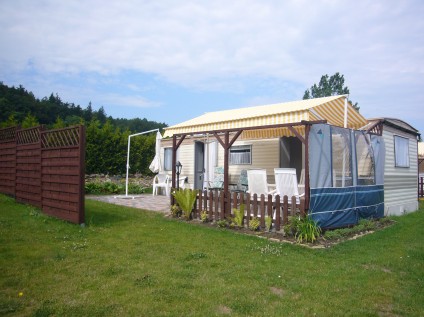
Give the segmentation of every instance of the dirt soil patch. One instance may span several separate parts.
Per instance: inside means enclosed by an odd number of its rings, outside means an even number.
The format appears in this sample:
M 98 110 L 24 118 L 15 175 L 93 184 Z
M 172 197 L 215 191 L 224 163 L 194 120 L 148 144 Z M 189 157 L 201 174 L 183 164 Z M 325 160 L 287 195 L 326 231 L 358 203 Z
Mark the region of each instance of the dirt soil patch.
M 298 243 L 294 236 L 286 235 L 283 230 L 279 231 L 272 231 L 268 232 L 262 231 L 253 231 L 245 227 L 242 228 L 238 227 L 230 227 L 220 228 L 223 230 L 231 230 L 238 233 L 250 235 L 276 242 L 285 243 L 296 244 L 315 249 L 323 248 L 327 248 L 345 241 L 354 240 L 377 231 L 381 230 L 394 224 L 396 222 L 387 218 L 383 218 L 379 220 L 372 220 L 374 228 L 366 230 L 355 230 L 355 226 L 343 229 L 351 229 L 350 232 L 344 232 L 342 237 L 333 238 L 324 238 L 324 233 L 313 243 Z M 197 225 L 213 227 L 217 228 L 218 227 L 216 222 L 202 222 L 197 219 L 189 221 L 191 223 Z M 180 219 L 181 222 L 186 220 Z

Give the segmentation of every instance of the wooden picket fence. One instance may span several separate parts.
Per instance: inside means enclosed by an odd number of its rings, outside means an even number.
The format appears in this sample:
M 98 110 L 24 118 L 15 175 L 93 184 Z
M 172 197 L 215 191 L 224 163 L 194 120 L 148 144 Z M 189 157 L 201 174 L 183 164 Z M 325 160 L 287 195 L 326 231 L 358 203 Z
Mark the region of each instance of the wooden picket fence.
M 418 186 L 418 197 L 420 198 L 424 197 L 424 177 L 419 177 Z
M 225 196 L 223 191 L 214 190 L 199 192 L 193 212 L 193 219 L 200 219 L 200 215 L 201 211 L 207 211 L 209 221 L 215 221 L 224 219 L 228 219 L 234 215 L 233 208 L 240 208 L 240 204 L 244 204 L 244 215 L 243 224 L 249 227 L 249 221 L 254 218 L 259 218 L 262 229 L 265 225 L 265 217 L 268 216 L 272 218 L 273 228 L 278 231 L 281 229 L 281 226 L 287 224 L 289 216 L 298 214 L 304 217 L 305 213 L 305 202 L 303 198 L 300 199 L 300 204 L 296 204 L 296 197 L 290 197 L 285 196 L 281 198 L 279 195 L 273 196 L 269 194 L 266 198 L 263 194 L 259 196 L 255 194 L 252 196 L 247 193 L 228 192 Z

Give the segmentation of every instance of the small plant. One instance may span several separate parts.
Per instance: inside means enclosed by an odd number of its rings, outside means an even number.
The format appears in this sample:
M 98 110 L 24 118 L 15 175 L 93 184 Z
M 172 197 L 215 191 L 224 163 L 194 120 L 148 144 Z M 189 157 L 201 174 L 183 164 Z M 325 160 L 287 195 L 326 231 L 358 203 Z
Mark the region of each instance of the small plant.
M 173 217 L 177 218 L 181 216 L 182 212 L 180 208 L 177 204 L 175 204 L 171 206 L 171 209 L 170 207 L 172 217 Z
M 269 232 L 271 228 L 272 224 L 272 217 L 268 216 L 266 216 L 265 219 L 265 228 L 267 232 Z
M 227 227 L 227 223 L 228 224 L 226 220 L 224 219 L 220 219 L 222 220 L 218 220 L 216 223 L 219 228 L 223 228 Z
M 200 213 L 200 217 L 201 221 L 205 223 L 208 222 L 208 212 L 206 210 L 202 210 Z
M 301 219 L 297 224 L 296 232 L 295 237 L 298 243 L 307 242 L 315 242 L 315 240 L 319 237 L 321 233 L 321 229 L 313 219 L 307 216 L 307 217 Z
M 193 207 L 197 197 L 197 192 L 196 190 L 186 189 L 179 189 L 174 192 L 173 195 L 181 209 L 186 220 L 190 220 Z
M 288 220 L 288 224 L 284 225 L 283 228 L 283 229 L 285 236 L 295 236 L 297 232 L 297 228 L 299 224 L 300 220 L 300 217 L 296 216 L 289 216 Z
M 249 223 L 249 229 L 253 231 L 257 231 L 259 229 L 260 223 L 259 219 L 255 217 L 253 217 L 253 218 Z
M 239 209 L 235 208 L 233 210 L 234 216 L 235 217 L 231 218 L 231 223 L 232 225 L 237 227 L 241 227 L 243 226 L 244 210 L 244 204 L 241 204 Z
M 374 230 L 376 226 L 374 221 L 370 219 L 360 219 L 357 226 L 358 227 L 358 231 L 363 231 Z

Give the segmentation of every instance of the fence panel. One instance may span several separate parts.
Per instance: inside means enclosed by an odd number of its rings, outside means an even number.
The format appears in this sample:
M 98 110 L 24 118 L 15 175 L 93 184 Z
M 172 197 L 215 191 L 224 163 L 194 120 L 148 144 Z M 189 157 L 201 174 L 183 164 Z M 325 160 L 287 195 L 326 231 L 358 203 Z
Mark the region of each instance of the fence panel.
M 208 211 L 208 221 L 217 221 L 223 219 L 222 207 L 224 204 L 233 208 L 240 208 L 241 203 L 245 205 L 245 212 L 243 222 L 245 226 L 248 226 L 251 219 L 255 218 L 259 218 L 261 227 L 265 227 L 265 216 L 272 217 L 273 228 L 277 231 L 281 231 L 281 225 L 286 225 L 288 222 L 288 216 L 298 214 L 305 215 L 305 207 L 304 198 L 300 198 L 300 204 L 296 204 L 296 196 L 289 199 L 286 195 L 282 197 L 278 196 L 273 197 L 269 195 L 265 198 L 262 194 L 259 198 L 255 193 L 251 198 L 250 194 L 239 193 L 235 194 L 228 193 L 228 198 L 225 202 L 223 192 L 211 191 L 199 192 L 195 208 L 194 215 L 199 215 L 202 209 Z M 226 212 L 227 217 L 233 216 L 232 209 Z
M 84 126 L 47 131 L 43 131 L 41 135 L 41 156 L 42 160 L 41 169 L 42 195 L 42 207 L 44 212 L 52 216 L 67 220 L 76 223 L 83 223 L 85 218 L 84 213 L 84 176 L 85 142 L 85 131 Z
M 16 168 L 15 195 L 16 201 L 33 205 L 40 208 L 42 207 L 41 196 L 41 156 L 40 135 L 42 127 L 37 127 L 19 130 L 16 132 Z
M 0 129 L 0 192 L 8 195 L 15 196 L 15 190 L 16 168 L 16 135 L 17 127 L 11 127 L 9 128 Z
M 418 196 L 420 197 L 424 197 L 424 177 L 419 177 L 418 188 Z

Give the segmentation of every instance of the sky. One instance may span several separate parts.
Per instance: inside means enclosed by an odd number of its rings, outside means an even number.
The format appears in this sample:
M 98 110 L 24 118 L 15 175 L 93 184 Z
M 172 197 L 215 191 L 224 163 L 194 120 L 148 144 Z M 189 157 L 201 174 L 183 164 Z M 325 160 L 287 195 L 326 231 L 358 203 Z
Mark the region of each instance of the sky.
M 385 117 L 400 118 L 424 133 L 424 1 L 403 0 L 341 1 L 328 0 L 224 1 L 163 0 L 159 1 L 98 1 L 0 0 L 0 81 L 9 86 L 23 86 L 39 99 L 57 93 L 63 101 L 78 104 L 84 109 L 91 100 L 93 110 L 103 106 L 107 114 L 117 118 L 144 118 L 173 125 L 200 115 L 206 112 L 276 103 L 302 99 L 304 91 L 319 81 L 322 75 L 343 74 L 353 102 L 357 102 L 365 118 Z

